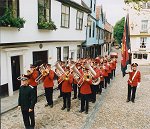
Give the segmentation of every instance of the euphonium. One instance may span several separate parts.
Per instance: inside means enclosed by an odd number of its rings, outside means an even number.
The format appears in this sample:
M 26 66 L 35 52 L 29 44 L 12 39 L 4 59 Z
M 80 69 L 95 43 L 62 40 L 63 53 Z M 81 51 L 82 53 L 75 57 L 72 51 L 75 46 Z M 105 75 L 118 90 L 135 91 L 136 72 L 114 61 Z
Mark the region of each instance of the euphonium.
M 89 69 L 90 72 L 92 77 L 96 76 L 96 72 L 94 70 L 90 65 L 91 64 L 86 64 L 85 67 Z M 98 85 L 100 82 L 100 76 L 99 78 L 92 80 L 92 84 L 94 85 Z

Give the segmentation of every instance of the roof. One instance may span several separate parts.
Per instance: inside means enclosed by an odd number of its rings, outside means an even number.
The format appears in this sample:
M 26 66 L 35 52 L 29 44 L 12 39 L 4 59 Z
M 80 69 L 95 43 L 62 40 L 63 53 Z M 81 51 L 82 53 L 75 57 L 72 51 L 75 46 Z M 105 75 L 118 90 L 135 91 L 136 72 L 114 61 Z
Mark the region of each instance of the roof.
M 87 13 L 91 13 L 91 10 L 88 8 L 84 6 L 83 6 L 76 2 L 72 0 L 56 0 L 58 1 L 65 4 L 70 6 L 76 9 L 78 9 Z

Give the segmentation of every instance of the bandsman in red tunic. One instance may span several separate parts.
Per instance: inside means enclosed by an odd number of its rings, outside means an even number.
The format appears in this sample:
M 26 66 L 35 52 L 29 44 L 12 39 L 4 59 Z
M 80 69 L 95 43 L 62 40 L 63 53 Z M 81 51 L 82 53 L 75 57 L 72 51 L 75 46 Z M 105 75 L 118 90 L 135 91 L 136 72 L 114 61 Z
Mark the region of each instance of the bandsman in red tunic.
M 128 73 L 129 74 L 128 85 L 128 91 L 127 102 L 128 102 L 131 100 L 134 104 L 135 100 L 136 88 L 139 87 L 141 80 L 141 75 L 140 71 L 137 70 L 138 63 L 137 65 L 137 63 L 133 63 L 131 66 L 131 70 L 133 70 Z
M 109 69 L 107 64 L 107 60 L 104 60 L 103 67 L 104 71 L 103 69 L 104 82 L 104 88 L 106 89 L 107 88 L 108 78 L 108 71 Z
M 64 110 L 66 107 L 68 112 L 69 110 L 70 112 L 71 102 L 71 96 L 72 86 L 73 80 L 73 76 L 70 72 L 69 69 L 71 68 L 67 67 L 65 69 L 65 73 L 61 76 L 60 83 L 62 80 L 62 89 L 63 103 L 63 107 L 60 109 Z
M 80 87 L 81 101 L 81 109 L 82 110 L 78 111 L 82 113 L 84 110 L 86 114 L 88 114 L 89 104 L 90 94 L 92 93 L 91 89 L 92 79 L 91 79 L 89 74 L 88 73 L 88 69 L 84 69 L 84 76 L 83 74 L 79 82 Z
M 38 71 L 37 71 L 35 66 L 34 65 L 30 65 L 30 70 L 27 71 L 28 75 L 27 75 L 29 78 L 29 85 L 31 85 L 35 91 L 36 95 L 36 103 L 37 101 L 37 87 L 38 83 L 35 81 L 38 76 Z
M 44 74 L 43 77 L 43 86 L 45 90 L 45 95 L 47 102 L 48 103 L 44 106 L 50 106 L 52 109 L 53 105 L 53 92 L 54 80 L 53 82 L 54 78 L 54 72 L 55 71 L 51 70 L 51 64 L 47 64 L 46 66 L 46 70 L 43 72 L 46 72 L 42 74 Z

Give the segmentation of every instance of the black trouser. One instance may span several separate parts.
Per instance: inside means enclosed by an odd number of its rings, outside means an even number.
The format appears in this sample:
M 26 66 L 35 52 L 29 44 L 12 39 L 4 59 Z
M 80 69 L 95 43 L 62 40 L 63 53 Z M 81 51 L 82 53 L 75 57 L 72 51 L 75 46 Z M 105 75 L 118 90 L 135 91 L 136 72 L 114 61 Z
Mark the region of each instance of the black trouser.
M 53 105 L 53 87 L 48 87 L 50 88 L 45 88 L 45 94 L 48 105 Z
M 26 129 L 34 129 L 35 123 L 34 108 L 32 112 L 29 112 L 29 110 L 21 110 L 22 112 L 24 124 Z
M 74 98 L 77 98 L 77 84 L 73 84 L 74 96 Z
M 108 73 L 108 84 L 110 84 L 111 73 Z
M 71 92 L 65 92 L 67 93 L 63 92 L 62 91 L 63 99 L 63 107 L 66 108 L 66 106 L 69 110 L 71 106 Z
M 80 87 L 78 87 L 78 99 L 82 98 L 81 97 L 80 91 Z
M 113 71 L 113 75 L 115 78 L 115 73 L 116 69 L 114 69 Z
M 95 102 L 96 100 L 96 91 L 97 85 L 91 85 L 91 92 L 92 90 L 91 98 L 92 102 Z
M 37 101 L 37 86 L 31 86 L 33 87 L 35 91 L 35 96 L 36 94 L 35 99 L 36 97 L 36 103 Z
M 81 94 L 81 111 L 82 111 L 86 110 L 84 111 L 88 112 L 89 106 L 89 100 L 90 96 L 89 98 L 90 95 L 88 94 Z
M 111 78 L 112 81 L 113 79 L 113 71 L 112 69 L 110 77 L 111 75 L 110 79 Z
M 104 88 L 107 88 L 108 78 L 108 76 L 105 76 L 104 79 Z
M 102 93 L 102 89 L 104 86 L 104 81 L 100 81 L 99 88 L 99 93 L 101 94 Z
M 127 96 L 127 100 L 131 100 L 134 101 L 135 98 L 136 90 L 137 87 L 131 87 L 131 85 L 128 84 L 128 96 Z M 132 92 L 132 93 L 131 93 Z M 132 95 L 131 95 L 132 94 Z
M 62 97 L 62 84 L 61 82 L 58 86 L 58 87 L 60 91 L 60 97 Z

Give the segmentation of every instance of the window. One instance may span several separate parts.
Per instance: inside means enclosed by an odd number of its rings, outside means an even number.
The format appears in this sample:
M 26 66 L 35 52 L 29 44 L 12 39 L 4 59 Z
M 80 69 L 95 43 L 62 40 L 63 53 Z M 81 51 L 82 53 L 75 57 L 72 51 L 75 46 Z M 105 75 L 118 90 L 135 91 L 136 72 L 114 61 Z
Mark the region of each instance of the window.
M 1 0 L 0 3 L 0 16 L 3 16 L 4 14 L 6 9 L 8 8 L 13 12 L 13 16 L 16 18 L 19 17 L 19 0 Z
M 92 0 L 91 0 L 90 7 L 91 9 L 92 7 Z
M 91 37 L 91 30 L 92 32 L 91 28 L 91 24 L 89 27 L 89 37 Z
M 146 48 L 147 37 L 141 37 L 140 40 L 141 40 L 140 43 L 140 45 L 141 43 L 140 48 Z
M 150 2 L 144 2 L 142 5 L 142 9 L 150 9 Z
M 63 48 L 63 61 L 67 61 L 69 57 L 69 47 L 67 46 Z
M 61 61 L 61 47 L 57 47 L 57 61 Z
M 80 45 L 78 45 L 77 48 L 77 58 L 80 58 Z
M 49 22 L 51 18 L 50 14 L 51 14 L 50 6 L 51 8 L 50 4 L 50 0 L 38 0 L 38 22 Z
M 81 30 L 82 30 L 83 22 L 83 12 L 77 11 L 77 15 L 76 24 L 76 29 Z
M 93 22 L 93 38 L 95 35 L 95 22 Z
M 96 9 L 96 0 L 94 2 L 94 13 Z
M 147 59 L 148 54 L 147 56 L 147 54 L 135 53 L 133 55 L 133 59 Z
M 150 9 L 150 2 L 147 2 L 147 9 Z
M 61 13 L 61 27 L 64 27 L 69 28 L 69 24 L 70 14 L 70 8 L 69 7 L 62 4 Z
M 141 31 L 144 32 L 148 32 L 148 20 L 142 20 L 141 23 Z

